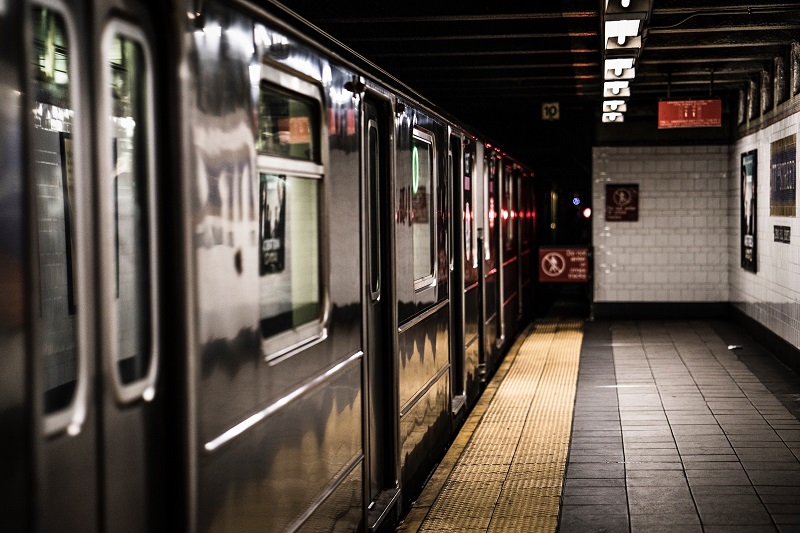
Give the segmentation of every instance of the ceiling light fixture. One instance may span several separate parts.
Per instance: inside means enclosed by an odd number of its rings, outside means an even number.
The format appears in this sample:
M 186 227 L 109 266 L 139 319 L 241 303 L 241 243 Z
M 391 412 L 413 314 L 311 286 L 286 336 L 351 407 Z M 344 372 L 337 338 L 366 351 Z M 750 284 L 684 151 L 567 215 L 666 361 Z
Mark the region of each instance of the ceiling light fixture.
M 629 81 L 618 81 L 604 82 L 604 95 L 614 97 L 614 96 L 621 97 L 630 95 Z
M 619 123 L 624 122 L 624 115 L 620 112 L 606 112 L 608 113 L 603 113 L 602 118 L 602 123 Z
M 628 38 L 639 36 L 640 24 L 640 20 L 622 19 L 624 20 L 609 20 L 605 22 L 606 49 L 609 49 L 609 40 L 616 37 L 618 46 L 624 46 Z
M 624 112 L 627 110 L 626 101 L 624 100 L 607 100 L 603 102 L 603 112 Z
M 611 59 L 605 59 L 605 67 L 606 71 L 613 71 L 614 76 L 619 77 L 623 75 L 624 71 L 633 67 L 634 59 L 632 58 L 615 58 Z

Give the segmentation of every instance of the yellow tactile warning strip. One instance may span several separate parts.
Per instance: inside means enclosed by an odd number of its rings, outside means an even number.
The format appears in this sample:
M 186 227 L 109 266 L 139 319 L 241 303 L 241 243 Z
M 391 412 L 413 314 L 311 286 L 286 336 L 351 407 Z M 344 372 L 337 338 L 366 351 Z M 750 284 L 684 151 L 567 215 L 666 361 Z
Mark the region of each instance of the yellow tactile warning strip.
M 475 407 L 445 458 L 408 514 L 399 531 L 410 532 L 458 531 L 469 532 L 556 531 L 561 490 L 569 444 L 582 336 L 582 320 L 553 320 L 536 323 L 533 333 L 520 338 Z

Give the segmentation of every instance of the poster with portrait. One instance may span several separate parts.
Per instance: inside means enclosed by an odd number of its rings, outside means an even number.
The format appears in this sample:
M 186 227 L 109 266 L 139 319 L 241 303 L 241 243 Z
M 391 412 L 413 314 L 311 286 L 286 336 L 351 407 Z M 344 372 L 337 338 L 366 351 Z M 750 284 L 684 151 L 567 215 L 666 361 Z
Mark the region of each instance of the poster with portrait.
M 744 269 L 755 273 L 757 269 L 757 248 L 756 233 L 757 219 L 756 215 L 757 203 L 757 151 L 754 150 L 741 155 L 741 189 L 740 202 L 741 224 L 741 265 Z
M 260 275 L 283 272 L 285 265 L 285 224 L 286 218 L 285 205 L 286 177 L 269 174 L 260 174 L 260 182 L 259 201 L 260 205 L 259 230 L 259 241 L 260 245 L 259 256 L 259 269 Z
M 770 148 L 770 216 L 781 216 L 792 217 L 796 216 L 796 136 L 794 134 L 771 143 Z

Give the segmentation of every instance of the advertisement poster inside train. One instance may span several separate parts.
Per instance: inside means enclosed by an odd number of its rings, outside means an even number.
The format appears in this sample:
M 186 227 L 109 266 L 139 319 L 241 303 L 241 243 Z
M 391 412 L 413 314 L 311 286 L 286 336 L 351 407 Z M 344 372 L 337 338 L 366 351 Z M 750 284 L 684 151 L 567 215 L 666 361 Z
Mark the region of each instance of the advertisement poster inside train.
M 285 205 L 286 177 L 269 174 L 260 174 L 260 216 L 259 220 L 260 246 L 260 275 L 283 272 L 285 266 L 285 224 L 286 218 Z
M 756 231 L 757 219 L 756 214 L 757 204 L 756 200 L 757 190 L 757 151 L 754 150 L 741 155 L 741 198 L 740 202 L 741 224 L 741 267 L 752 272 L 757 272 L 757 250 Z
M 796 213 L 796 136 L 794 134 L 771 143 L 770 148 L 770 216 L 781 216 L 794 217 Z

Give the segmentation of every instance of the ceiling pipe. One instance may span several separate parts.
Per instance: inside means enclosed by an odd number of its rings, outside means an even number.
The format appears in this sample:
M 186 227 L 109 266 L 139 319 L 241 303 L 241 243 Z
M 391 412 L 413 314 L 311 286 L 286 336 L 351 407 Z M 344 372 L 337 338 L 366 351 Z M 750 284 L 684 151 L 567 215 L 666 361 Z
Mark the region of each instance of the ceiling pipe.
M 712 11 L 699 11 L 691 14 L 673 25 L 661 26 L 650 26 L 648 30 L 662 30 L 673 29 L 695 18 L 703 16 L 745 15 L 751 16 L 755 14 L 771 14 L 793 12 L 800 11 L 800 5 L 796 6 L 772 7 L 754 7 L 738 8 L 720 9 Z M 656 10 L 653 14 L 659 14 Z

